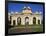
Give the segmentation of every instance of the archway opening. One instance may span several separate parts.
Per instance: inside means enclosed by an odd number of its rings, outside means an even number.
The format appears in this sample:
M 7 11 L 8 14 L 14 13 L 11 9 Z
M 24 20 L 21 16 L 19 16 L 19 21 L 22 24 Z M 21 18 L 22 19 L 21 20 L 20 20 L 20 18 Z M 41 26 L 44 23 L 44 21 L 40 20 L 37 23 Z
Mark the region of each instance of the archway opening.
M 20 25 L 21 25 L 21 18 L 19 16 L 17 19 L 17 24 Z
M 33 24 L 36 24 L 36 17 L 33 17 Z
M 15 26 L 16 22 L 15 24 L 15 20 L 13 20 L 13 26 Z
M 26 17 L 25 20 L 25 25 L 28 25 L 29 23 L 29 17 Z
M 40 24 L 40 20 L 38 20 L 38 24 Z

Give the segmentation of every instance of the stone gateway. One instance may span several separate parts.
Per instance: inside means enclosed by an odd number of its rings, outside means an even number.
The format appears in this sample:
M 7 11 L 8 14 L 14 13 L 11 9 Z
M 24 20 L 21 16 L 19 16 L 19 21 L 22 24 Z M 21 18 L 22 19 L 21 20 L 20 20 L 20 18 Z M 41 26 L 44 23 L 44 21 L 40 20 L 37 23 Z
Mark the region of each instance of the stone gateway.
M 42 24 L 43 17 L 42 19 L 43 15 L 43 14 L 39 12 L 35 11 L 37 12 L 33 13 L 31 8 L 29 6 L 27 7 L 24 6 L 24 7 L 21 12 L 13 12 L 15 13 L 11 12 L 13 13 L 8 13 L 8 19 L 9 23 L 8 24 L 12 25 L 10 26 L 22 25 L 32 25 L 36 24 L 37 25 Z

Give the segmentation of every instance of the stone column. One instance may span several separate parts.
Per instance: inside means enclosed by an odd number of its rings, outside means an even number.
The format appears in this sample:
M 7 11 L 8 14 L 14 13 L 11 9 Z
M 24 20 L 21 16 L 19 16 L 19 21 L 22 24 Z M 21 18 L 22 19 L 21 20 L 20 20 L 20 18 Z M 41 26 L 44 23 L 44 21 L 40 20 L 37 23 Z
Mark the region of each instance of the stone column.
M 29 23 L 28 25 L 30 25 L 30 22 L 31 21 L 30 16 L 28 21 Z
M 21 19 L 21 25 L 25 25 L 25 18 L 23 16 Z
M 40 20 L 40 24 L 42 24 L 43 18 L 41 15 Z
M 33 18 L 31 18 L 31 24 L 33 24 Z
M 36 24 L 38 24 L 38 17 L 36 17 Z
M 13 26 L 13 17 L 11 20 L 11 26 Z
M 33 18 L 31 16 L 29 19 L 29 25 L 32 25 L 33 23 Z
M 16 25 L 18 25 L 17 22 L 17 17 L 16 20 Z
M 40 23 L 41 25 L 41 21 L 40 19 Z

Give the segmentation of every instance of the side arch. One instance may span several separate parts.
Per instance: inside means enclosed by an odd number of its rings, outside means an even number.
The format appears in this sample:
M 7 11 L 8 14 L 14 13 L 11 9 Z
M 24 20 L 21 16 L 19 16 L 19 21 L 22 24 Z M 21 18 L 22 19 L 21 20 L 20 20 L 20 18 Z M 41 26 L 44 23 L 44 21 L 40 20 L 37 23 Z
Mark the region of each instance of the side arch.
M 36 24 L 36 17 L 33 17 L 33 24 Z
M 21 25 L 21 17 L 18 17 L 17 20 L 17 24 L 20 25 Z
M 38 24 L 40 24 L 40 20 L 38 18 Z

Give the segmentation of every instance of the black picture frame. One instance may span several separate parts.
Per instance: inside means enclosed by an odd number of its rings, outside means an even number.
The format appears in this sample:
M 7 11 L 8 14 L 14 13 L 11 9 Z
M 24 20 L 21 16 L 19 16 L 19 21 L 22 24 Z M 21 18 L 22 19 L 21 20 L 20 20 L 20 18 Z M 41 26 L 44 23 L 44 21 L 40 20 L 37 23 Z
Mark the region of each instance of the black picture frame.
M 17 35 L 28 34 L 40 34 L 45 33 L 45 3 L 43 2 L 32 2 L 20 1 L 5 1 L 5 35 Z M 43 32 L 34 32 L 22 33 L 17 33 L 19 34 L 16 33 L 8 34 L 8 3 L 26 3 L 37 4 L 42 4 L 43 6 Z

